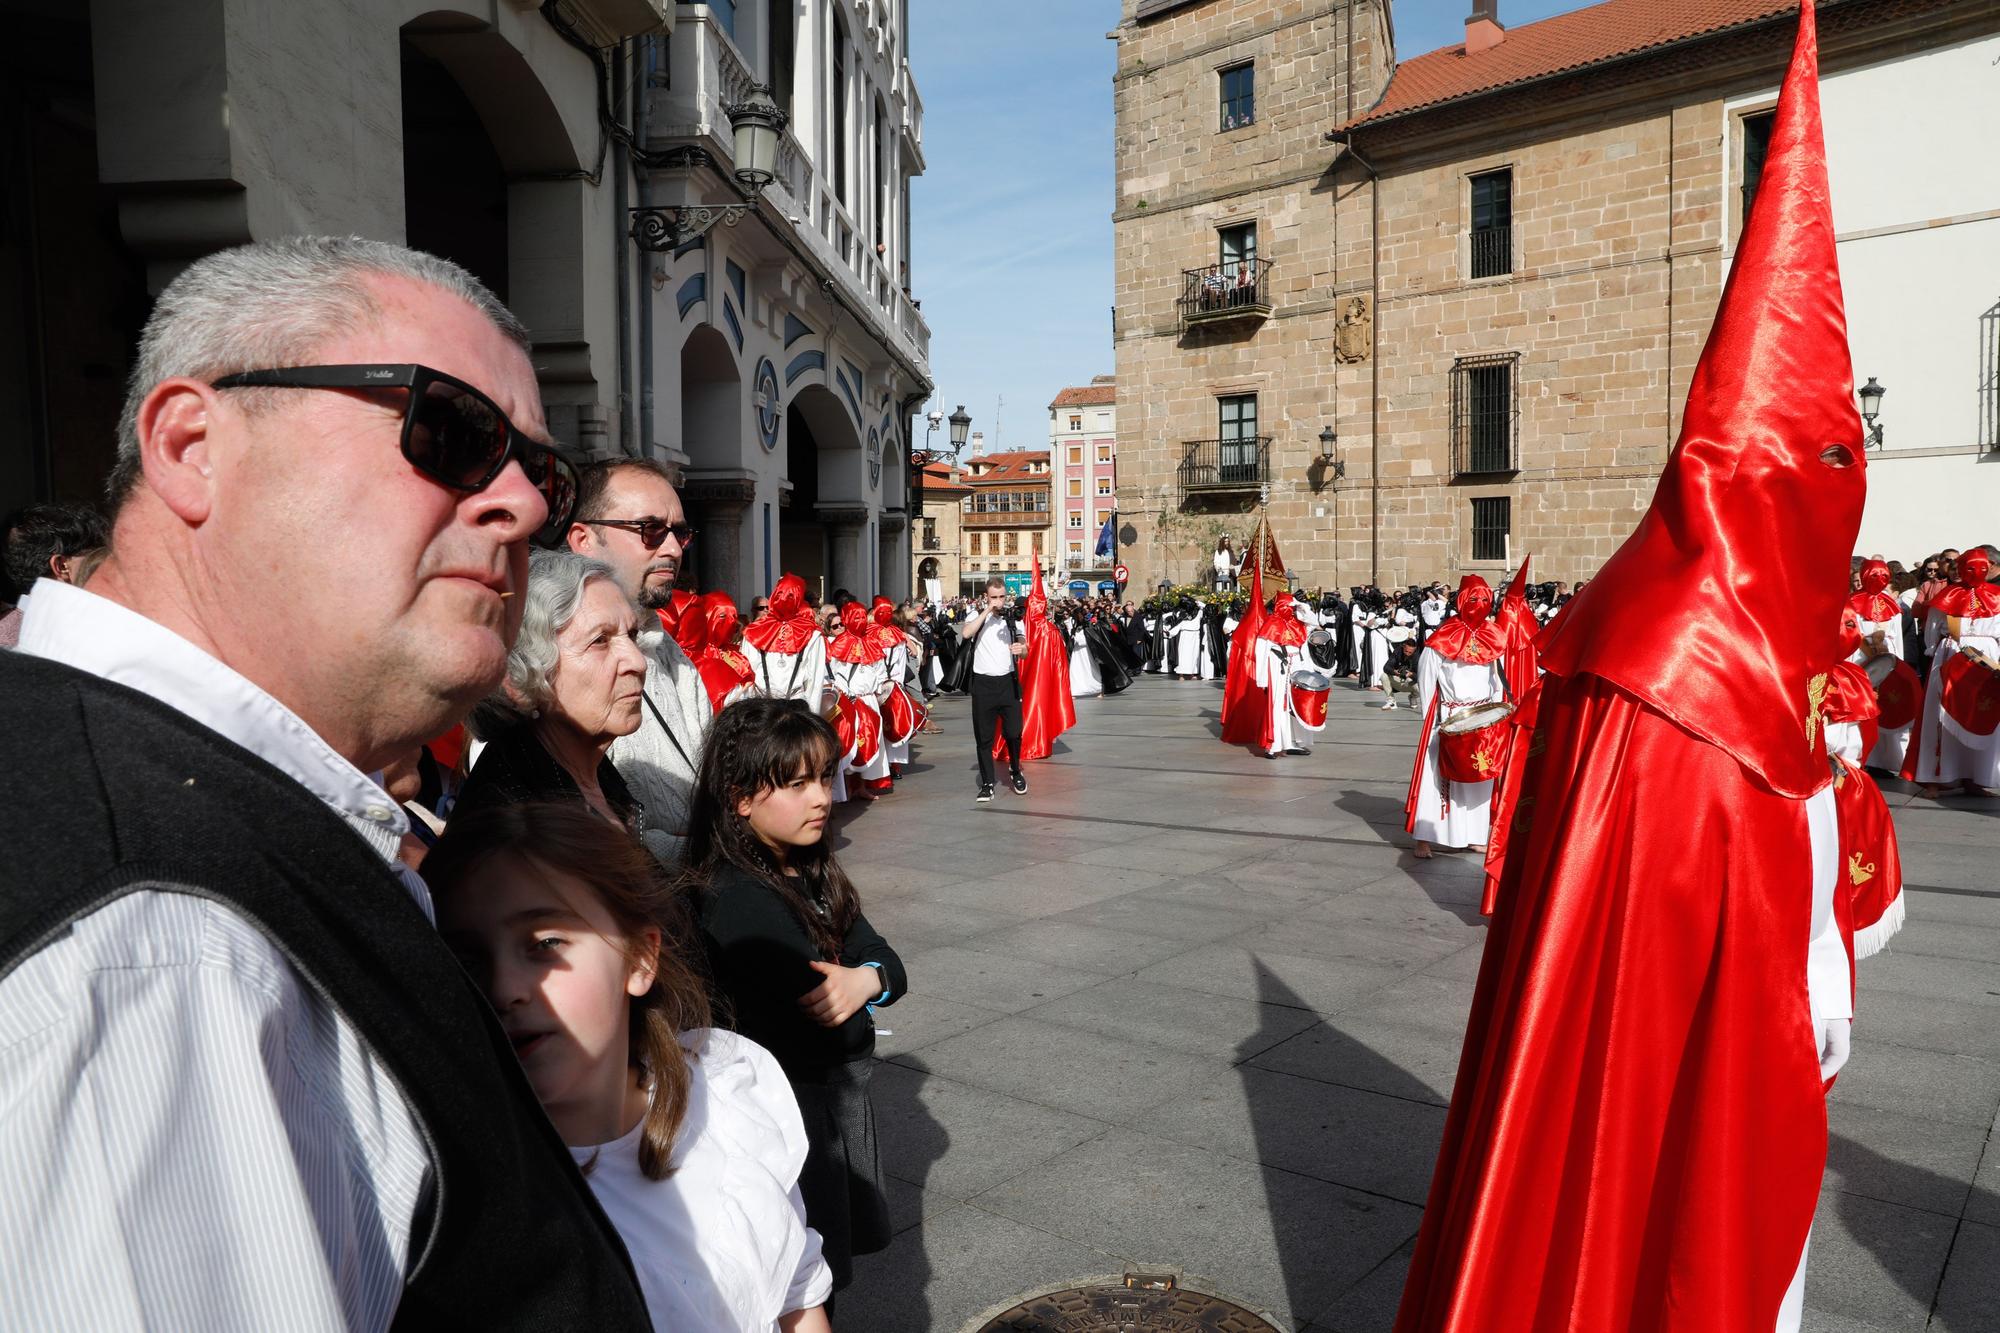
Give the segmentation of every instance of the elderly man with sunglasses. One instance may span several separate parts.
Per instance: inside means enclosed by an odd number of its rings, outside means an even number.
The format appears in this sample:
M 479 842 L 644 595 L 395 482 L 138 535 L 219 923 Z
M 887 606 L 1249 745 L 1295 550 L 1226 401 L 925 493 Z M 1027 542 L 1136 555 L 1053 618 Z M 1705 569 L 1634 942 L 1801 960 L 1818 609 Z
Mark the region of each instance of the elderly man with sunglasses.
M 608 756 L 643 808 L 645 844 L 665 866 L 677 863 L 684 843 L 695 778 L 712 711 L 700 674 L 658 615 L 671 604 L 686 549 L 695 538 L 676 491 L 659 463 L 622 457 L 589 466 L 580 477 L 576 510 L 565 534 L 570 549 L 611 566 L 627 594 L 648 614 L 638 642 L 648 661 L 640 728 L 614 741 Z
M 295 1329 L 648 1327 L 628 1258 L 537 1104 L 501 1029 L 431 925 L 429 893 L 397 860 L 405 816 L 369 775 L 451 726 L 497 684 L 519 626 L 530 536 L 566 526 L 576 478 L 547 440 L 525 330 L 477 280 L 450 262 L 375 241 L 303 238 L 231 249 L 194 262 L 162 292 L 143 332 L 126 400 L 111 491 L 114 550 L 86 588 L 39 582 L 15 653 L 0 654 L 0 817 L 9 845 L 0 867 L 0 1293 L 6 1321 L 47 1328 Z

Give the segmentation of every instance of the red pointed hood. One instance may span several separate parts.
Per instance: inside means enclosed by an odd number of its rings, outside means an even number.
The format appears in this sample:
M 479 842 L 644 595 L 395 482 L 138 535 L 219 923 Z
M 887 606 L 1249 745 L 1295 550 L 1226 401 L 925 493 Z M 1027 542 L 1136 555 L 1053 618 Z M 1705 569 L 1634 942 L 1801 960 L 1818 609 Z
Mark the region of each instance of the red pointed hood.
M 1030 591 L 1027 595 L 1025 609 L 1029 616 L 1047 616 L 1048 601 L 1038 552 L 1033 559 L 1034 580 Z
M 1425 647 L 1446 658 L 1478 666 L 1493 661 L 1510 647 L 1511 641 L 1504 625 L 1492 617 L 1494 603 L 1490 585 L 1480 575 L 1464 575 L 1457 595 L 1455 614 L 1425 639 Z
M 761 652 L 797 653 L 802 651 L 820 631 L 817 623 L 805 603 L 806 585 L 799 576 L 787 572 L 774 586 L 766 612 L 745 629 L 743 640 Z
M 1817 81 L 1817 45 L 1812 0 L 1804 0 L 1795 51 L 1780 97 L 1761 183 L 1689 393 L 1680 437 L 1639 528 L 1546 631 L 1540 645 L 1543 666 L 1556 675 L 1599 675 L 1730 754 L 1776 793 L 1803 798 L 1828 782 L 1820 712 L 1864 498 L 1865 466 L 1831 220 Z
M 888 598 L 878 595 L 872 601 L 870 608 L 871 632 L 877 643 L 886 651 L 905 645 L 902 633 L 895 623 L 895 604 Z
M 884 657 L 883 649 L 874 636 L 866 609 L 858 601 L 848 603 L 841 608 L 840 617 L 842 629 L 829 643 L 828 656 L 833 660 L 856 665 L 882 661 Z
M 1303 646 L 1309 631 L 1296 614 L 1294 599 L 1289 590 L 1276 595 L 1270 613 L 1262 618 L 1256 633 L 1259 638 L 1284 646 Z M 1257 582 L 1261 592 L 1261 571 Z
M 1957 562 L 1957 582 L 1941 591 L 1930 600 L 1930 608 L 1950 616 L 1971 617 L 1989 617 L 2000 613 L 2000 587 L 1988 582 L 1991 572 L 1990 558 L 1982 547 L 1970 547 L 1963 552 Z
M 1877 623 L 1893 621 L 1900 617 L 1901 607 L 1887 591 L 1892 577 L 1886 562 L 1870 558 L 1861 568 L 1859 582 L 1860 590 L 1849 599 L 1849 606 L 1857 612 L 1862 619 Z

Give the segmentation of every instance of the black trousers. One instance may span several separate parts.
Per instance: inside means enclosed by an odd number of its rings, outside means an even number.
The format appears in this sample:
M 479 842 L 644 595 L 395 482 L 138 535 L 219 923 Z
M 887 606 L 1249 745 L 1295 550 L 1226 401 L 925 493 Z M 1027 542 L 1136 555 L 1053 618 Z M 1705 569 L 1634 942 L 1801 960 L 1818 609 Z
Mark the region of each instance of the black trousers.
M 1022 729 L 1022 714 L 1018 674 L 994 676 L 973 673 L 970 678 L 970 694 L 975 745 L 982 785 L 993 785 L 996 779 L 992 743 L 996 719 L 1008 750 L 1011 772 L 1019 772 Z

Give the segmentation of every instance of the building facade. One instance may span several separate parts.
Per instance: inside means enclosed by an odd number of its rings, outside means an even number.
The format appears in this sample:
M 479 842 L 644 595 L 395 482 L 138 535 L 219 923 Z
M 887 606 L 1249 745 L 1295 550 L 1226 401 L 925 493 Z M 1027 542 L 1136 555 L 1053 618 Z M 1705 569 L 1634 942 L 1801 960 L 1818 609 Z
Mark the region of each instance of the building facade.
M 486 281 L 528 325 L 551 430 L 581 455 L 655 457 L 684 479 L 700 582 L 747 599 L 788 566 L 812 580 L 902 591 L 910 573 L 907 465 L 912 410 L 929 392 L 926 326 L 910 292 L 908 180 L 923 171 L 922 104 L 907 63 L 907 0 L 667 4 L 659 0 L 562 0 L 543 6 L 396 0 L 273 6 L 242 0 L 96 0 L 90 5 L 29 7 L 0 58 L 0 108 L 13 142 L 29 145 L 0 242 L 0 509 L 38 498 L 97 499 L 109 468 L 124 377 L 151 299 L 191 259 L 226 246 L 297 233 L 355 234 L 403 242 L 454 258 Z M 761 84 L 788 114 L 773 182 L 752 199 L 735 182 L 729 108 Z M 633 209 L 746 204 L 724 224 L 658 253 L 638 244 Z
M 1116 389 L 1113 375 L 1099 375 L 1087 385 L 1066 387 L 1050 404 L 1050 453 L 1054 491 L 1054 523 L 1057 530 L 1056 567 L 1059 582 L 1072 590 L 1079 581 L 1095 592 L 1098 584 L 1112 581 L 1116 555 L 1096 555 L 1100 532 L 1116 508 Z
M 1297 11 L 1228 0 L 1172 5 L 1130 2 L 1120 34 L 1117 369 L 1129 403 L 1120 420 L 1121 508 L 1137 531 L 1134 578 L 1184 577 L 1222 533 L 1268 513 L 1288 564 L 1307 587 L 1503 574 L 1530 552 L 1542 576 L 1587 579 L 1643 514 L 1678 430 L 1689 381 L 1719 300 L 1795 30 L 1795 9 L 1765 0 L 1702 6 L 1698 22 L 1639 0 L 1616 0 L 1508 31 L 1488 3 L 1475 4 L 1465 44 L 1395 63 L 1389 19 L 1362 0 Z M 1857 382 L 1875 375 L 1889 390 L 1859 547 L 1909 561 L 1948 541 L 1965 545 L 2000 502 L 2000 456 L 1981 412 L 1997 392 L 1991 334 L 2000 293 L 1996 167 L 1967 140 L 1981 107 L 2000 112 L 2000 88 L 1978 74 L 1999 54 L 2000 12 L 1960 0 L 1840 0 L 1821 9 L 1822 81 L 1830 175 Z
M 959 594 L 965 587 L 963 512 L 972 489 L 965 484 L 960 469 L 948 462 L 926 463 L 913 478 L 912 595 L 937 603 Z
M 1011 592 L 1024 593 L 1032 582 L 1035 558 L 1039 555 L 1045 576 L 1051 566 L 1051 469 L 1048 451 L 1016 450 L 984 454 L 979 434 L 974 433 L 972 453 L 960 478 L 970 492 L 962 502 L 963 590 L 974 593 L 996 574 L 1006 578 Z

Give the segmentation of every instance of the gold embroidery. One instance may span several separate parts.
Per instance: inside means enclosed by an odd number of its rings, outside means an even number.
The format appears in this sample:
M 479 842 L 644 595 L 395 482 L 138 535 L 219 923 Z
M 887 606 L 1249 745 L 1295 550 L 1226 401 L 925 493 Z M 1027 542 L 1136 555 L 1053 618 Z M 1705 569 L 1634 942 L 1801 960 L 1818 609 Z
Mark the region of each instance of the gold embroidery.
M 1808 714 L 1805 725 L 1806 738 L 1809 751 L 1816 748 L 1819 729 L 1822 721 L 1829 680 L 1828 673 L 1821 673 L 1810 680 L 1807 688 Z
M 1876 866 L 1873 862 L 1863 865 L 1860 852 L 1856 852 L 1851 855 L 1849 869 L 1851 885 L 1857 887 L 1866 883 L 1873 878 L 1876 872 Z

